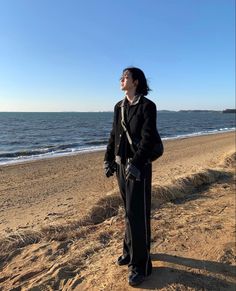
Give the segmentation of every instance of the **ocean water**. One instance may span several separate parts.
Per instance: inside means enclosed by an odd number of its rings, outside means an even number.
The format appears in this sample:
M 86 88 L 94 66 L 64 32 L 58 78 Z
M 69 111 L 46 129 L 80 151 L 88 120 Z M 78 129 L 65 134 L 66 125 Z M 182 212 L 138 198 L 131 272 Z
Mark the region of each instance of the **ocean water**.
M 20 162 L 35 159 L 65 155 L 81 152 L 105 149 L 109 136 L 112 124 L 113 112 L 81 113 L 82 112 L 49 113 L 12 113 L 0 112 L 0 165 Z M 185 137 L 231 131 L 235 130 L 235 114 L 224 114 L 220 112 L 164 112 L 160 111 L 157 115 L 157 126 L 160 134 L 163 139 L 168 139 L 185 138 Z

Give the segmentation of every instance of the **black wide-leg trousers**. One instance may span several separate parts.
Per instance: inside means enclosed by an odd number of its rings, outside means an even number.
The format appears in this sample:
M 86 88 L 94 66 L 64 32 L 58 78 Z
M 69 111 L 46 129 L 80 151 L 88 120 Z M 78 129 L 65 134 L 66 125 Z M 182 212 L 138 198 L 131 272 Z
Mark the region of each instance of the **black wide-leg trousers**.
M 150 241 L 151 237 L 150 222 L 151 200 L 151 190 L 152 168 L 151 163 L 147 163 L 141 170 L 141 180 L 137 181 L 130 179 L 126 180 L 125 175 L 125 171 L 126 165 L 122 164 L 117 166 L 117 178 L 119 187 L 124 204 L 125 212 L 125 233 L 123 243 L 123 256 L 130 258 L 129 269 L 145 276 L 150 275 L 152 270 L 152 265 L 150 255 Z

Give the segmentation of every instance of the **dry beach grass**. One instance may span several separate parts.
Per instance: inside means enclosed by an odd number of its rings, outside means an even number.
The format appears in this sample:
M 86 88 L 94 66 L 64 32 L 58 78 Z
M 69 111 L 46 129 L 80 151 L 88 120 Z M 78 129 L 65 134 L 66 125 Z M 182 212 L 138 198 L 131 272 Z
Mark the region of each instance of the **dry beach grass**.
M 115 261 L 122 249 L 123 223 L 123 209 L 115 179 L 105 180 L 102 171 L 102 152 L 0 167 L 1 180 L 0 187 L 1 202 L 0 223 L 1 236 L 0 243 L 0 290 L 126 290 L 133 289 L 127 285 L 127 269 L 116 266 Z M 140 290 L 234 290 L 236 282 L 235 275 L 235 139 L 234 132 L 165 142 L 165 156 L 153 165 L 152 249 L 154 269 L 153 275 L 140 286 Z

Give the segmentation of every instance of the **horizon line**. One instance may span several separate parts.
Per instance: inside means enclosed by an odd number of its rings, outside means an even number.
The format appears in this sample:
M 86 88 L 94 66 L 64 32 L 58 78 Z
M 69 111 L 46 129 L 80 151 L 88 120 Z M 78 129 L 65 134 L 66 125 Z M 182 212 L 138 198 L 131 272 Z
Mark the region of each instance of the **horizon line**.
M 98 113 L 115 112 L 112 110 L 107 110 L 101 111 L 103 110 L 93 111 L 76 111 L 72 110 L 70 111 L 0 111 L 0 113 Z M 177 110 L 167 109 L 160 109 L 156 111 L 167 111 L 171 112 L 188 111 L 218 111 L 216 112 L 227 110 L 235 110 L 235 108 L 228 108 L 224 109 L 188 109 L 181 109 Z

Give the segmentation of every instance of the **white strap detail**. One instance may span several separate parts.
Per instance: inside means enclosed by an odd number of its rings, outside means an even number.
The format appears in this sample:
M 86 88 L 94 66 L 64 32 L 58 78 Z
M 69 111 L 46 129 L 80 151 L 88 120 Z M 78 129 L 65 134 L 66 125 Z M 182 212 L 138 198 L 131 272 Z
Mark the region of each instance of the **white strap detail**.
M 124 99 L 121 104 L 121 124 L 126 134 L 128 140 L 131 146 L 132 147 L 133 147 L 133 143 L 128 131 L 126 127 L 125 121 L 124 118 L 124 105 L 125 99 Z

